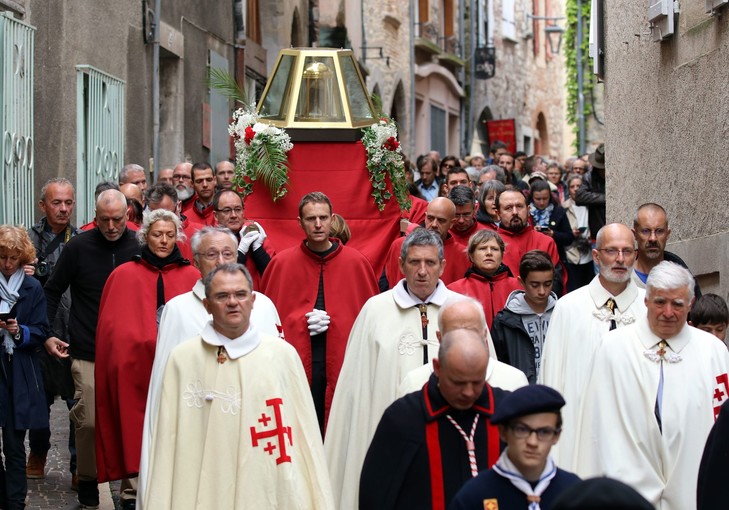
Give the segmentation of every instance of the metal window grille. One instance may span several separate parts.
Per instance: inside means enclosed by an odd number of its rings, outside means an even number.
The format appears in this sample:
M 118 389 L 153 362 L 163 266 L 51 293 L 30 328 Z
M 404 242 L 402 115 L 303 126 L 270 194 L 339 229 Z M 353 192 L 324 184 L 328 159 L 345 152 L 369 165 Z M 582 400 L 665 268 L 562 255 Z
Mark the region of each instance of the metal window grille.
M 0 143 L 0 223 L 32 225 L 34 209 L 34 143 L 33 120 L 33 72 L 34 38 L 35 28 L 17 20 L 7 13 L 2 13 L 0 17 L 0 93 L 2 112 L 0 116 L 0 129 L 3 137 Z
M 77 210 L 78 223 L 94 217 L 94 192 L 97 184 L 104 181 L 117 181 L 119 172 L 123 165 L 124 137 L 125 82 L 90 66 L 80 65 L 76 67 L 77 73 Z

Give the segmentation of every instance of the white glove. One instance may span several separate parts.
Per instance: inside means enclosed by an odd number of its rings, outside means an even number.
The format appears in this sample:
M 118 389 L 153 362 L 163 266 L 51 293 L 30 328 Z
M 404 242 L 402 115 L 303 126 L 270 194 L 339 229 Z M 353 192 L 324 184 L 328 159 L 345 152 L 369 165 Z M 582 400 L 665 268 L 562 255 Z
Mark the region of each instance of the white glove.
M 251 246 L 260 235 L 260 233 L 255 231 L 251 231 L 242 236 L 238 246 L 238 250 L 243 254 L 247 254 Z
M 261 248 L 264 241 L 267 237 L 267 235 L 262 227 L 259 223 L 255 222 L 254 223 L 257 227 L 259 231 L 259 235 L 257 239 L 255 239 L 252 245 L 253 252 L 254 251 L 258 249 Z
M 308 312 L 305 316 L 307 317 L 308 327 L 311 337 L 327 331 L 330 321 L 330 316 L 323 310 L 314 309 L 312 312 Z

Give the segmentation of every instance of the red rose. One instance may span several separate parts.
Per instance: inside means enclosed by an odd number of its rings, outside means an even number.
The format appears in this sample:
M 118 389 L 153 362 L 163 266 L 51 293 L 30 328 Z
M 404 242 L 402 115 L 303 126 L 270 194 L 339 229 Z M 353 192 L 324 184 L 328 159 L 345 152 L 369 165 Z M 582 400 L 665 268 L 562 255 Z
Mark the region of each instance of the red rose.
M 252 127 L 248 126 L 245 130 L 245 135 L 244 140 L 246 144 L 250 145 L 255 135 L 255 133 Z
M 383 145 L 383 147 L 387 149 L 387 150 L 394 151 L 399 147 L 399 142 L 394 138 L 396 137 L 392 137 L 388 138 Z

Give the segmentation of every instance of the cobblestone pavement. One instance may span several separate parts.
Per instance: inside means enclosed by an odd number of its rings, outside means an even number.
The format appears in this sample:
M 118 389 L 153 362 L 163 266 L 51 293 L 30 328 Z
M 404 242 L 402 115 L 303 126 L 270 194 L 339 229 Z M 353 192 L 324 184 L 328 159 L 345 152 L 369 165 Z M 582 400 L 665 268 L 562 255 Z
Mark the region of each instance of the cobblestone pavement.
M 51 409 L 51 448 L 48 454 L 45 479 L 33 480 L 28 480 L 27 510 L 73 510 L 78 509 L 77 493 L 71 489 L 71 475 L 69 470 L 68 433 L 68 412 L 64 402 L 57 399 Z M 118 497 L 119 481 L 109 484 L 103 484 L 99 486 L 100 494 L 100 510 L 115 510 L 119 508 Z M 26 452 L 30 451 L 26 439 Z

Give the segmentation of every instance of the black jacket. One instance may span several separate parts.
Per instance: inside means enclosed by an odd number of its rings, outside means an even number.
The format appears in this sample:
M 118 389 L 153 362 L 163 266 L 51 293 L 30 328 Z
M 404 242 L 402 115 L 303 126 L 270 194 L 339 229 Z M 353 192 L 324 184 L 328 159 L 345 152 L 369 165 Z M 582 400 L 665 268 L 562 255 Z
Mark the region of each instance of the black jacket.
M 530 384 L 536 383 L 537 377 L 535 359 L 535 350 L 531 339 L 524 326 L 520 315 L 519 315 L 504 307 L 496 316 L 491 329 L 491 333 L 498 360 L 521 370 L 526 376 Z
M 589 227 L 592 237 L 596 236 L 598 231 L 606 224 L 606 203 L 605 194 L 606 192 L 605 179 L 594 170 L 583 176 L 583 182 L 576 194 L 575 199 L 575 204 L 580 205 L 587 206 L 589 215 L 588 219 Z
M 48 303 L 48 314 L 49 322 L 53 328 L 63 293 L 70 287 L 72 300 L 69 324 L 69 338 L 64 339 L 70 343 L 69 353 L 73 358 L 89 361 L 95 361 L 95 336 L 101 297 L 104 286 L 111 272 L 120 265 L 131 260 L 134 255 L 140 254 L 140 246 L 136 238 L 136 233 L 126 229 L 118 241 L 110 242 L 101 233 L 97 227 L 70 239 L 61 253 L 53 272 L 45 285 L 45 292 Z M 63 339 L 63 332 L 53 330 L 52 335 Z M 123 315 L 124 310 L 118 310 Z

